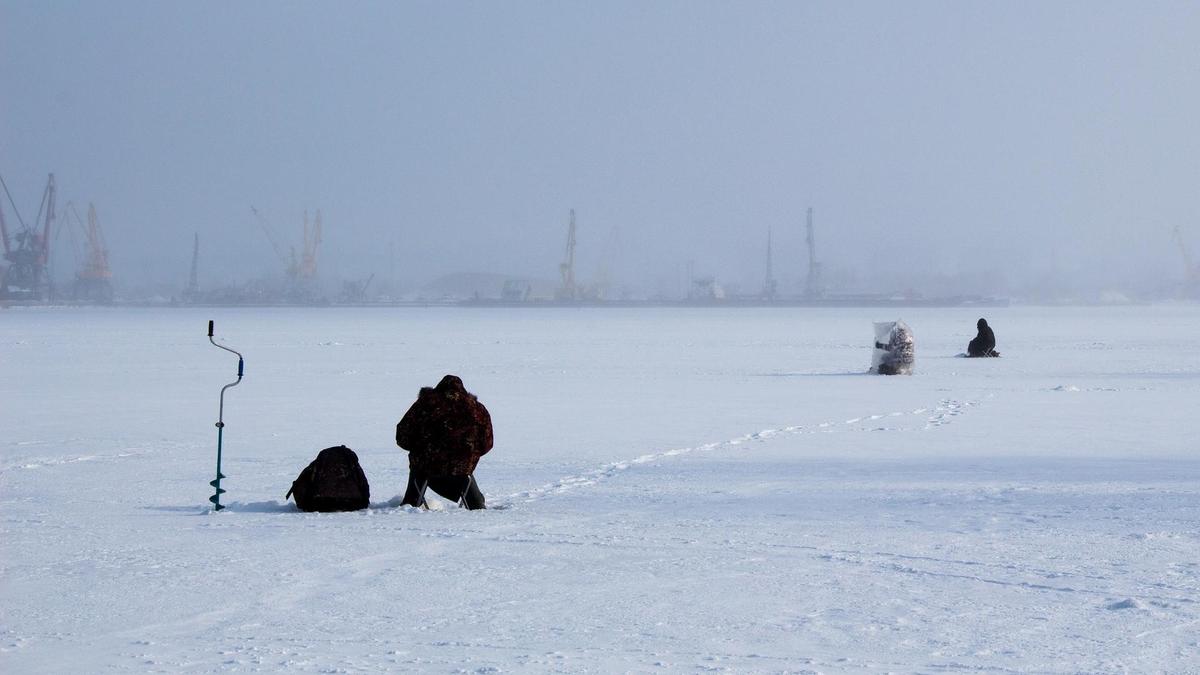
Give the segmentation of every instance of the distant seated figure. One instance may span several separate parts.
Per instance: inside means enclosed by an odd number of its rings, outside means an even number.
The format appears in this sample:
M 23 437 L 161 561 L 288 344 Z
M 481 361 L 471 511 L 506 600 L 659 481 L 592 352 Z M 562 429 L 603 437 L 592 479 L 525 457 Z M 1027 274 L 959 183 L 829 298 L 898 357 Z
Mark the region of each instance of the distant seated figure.
M 447 374 L 435 388 L 422 387 L 416 400 L 396 427 L 396 444 L 409 452 L 410 473 L 403 504 L 425 507 L 425 490 L 430 488 L 447 499 L 453 500 L 471 509 L 485 509 L 484 498 L 472 475 L 481 457 L 493 448 L 493 431 L 489 413 L 473 394 L 466 391 L 460 377 Z
M 911 330 L 902 320 L 895 322 L 875 323 L 876 338 L 871 371 L 883 375 L 911 375 L 915 359 L 915 344 Z
M 993 331 L 984 318 L 980 318 L 977 323 L 977 328 L 978 332 L 976 337 L 969 342 L 967 353 L 968 357 L 997 357 L 1001 354 L 995 351 L 996 341 Z

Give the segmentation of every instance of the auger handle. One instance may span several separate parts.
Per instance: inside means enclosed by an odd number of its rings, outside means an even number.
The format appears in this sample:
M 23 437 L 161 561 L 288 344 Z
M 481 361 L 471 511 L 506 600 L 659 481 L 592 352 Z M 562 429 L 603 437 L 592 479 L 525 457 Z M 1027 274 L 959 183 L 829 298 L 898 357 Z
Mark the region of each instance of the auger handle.
M 213 335 L 214 321 L 209 319 L 208 326 L 208 336 L 210 340 L 210 343 L 219 348 L 234 354 L 239 357 L 239 379 L 243 374 L 243 367 L 242 362 L 243 358 L 240 352 L 215 342 Z

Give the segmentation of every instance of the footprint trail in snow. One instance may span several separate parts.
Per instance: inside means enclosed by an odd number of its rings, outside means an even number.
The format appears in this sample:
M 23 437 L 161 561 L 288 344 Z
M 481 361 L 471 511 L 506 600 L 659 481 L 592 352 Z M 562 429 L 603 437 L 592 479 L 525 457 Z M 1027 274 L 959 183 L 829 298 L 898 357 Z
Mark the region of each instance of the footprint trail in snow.
M 645 454 L 631 459 L 609 463 L 591 471 L 561 478 L 551 483 L 499 498 L 497 508 L 506 508 L 517 502 L 531 502 L 546 496 L 563 493 L 581 487 L 589 486 L 610 478 L 632 467 L 688 454 L 735 447 L 755 441 L 765 441 L 777 436 L 809 433 L 832 432 L 839 428 L 882 419 L 930 413 L 923 430 L 933 430 L 950 423 L 976 403 L 943 398 L 934 409 L 919 408 L 906 412 L 894 412 L 851 418 L 838 422 L 824 422 L 813 425 L 796 425 L 764 430 L 721 441 Z

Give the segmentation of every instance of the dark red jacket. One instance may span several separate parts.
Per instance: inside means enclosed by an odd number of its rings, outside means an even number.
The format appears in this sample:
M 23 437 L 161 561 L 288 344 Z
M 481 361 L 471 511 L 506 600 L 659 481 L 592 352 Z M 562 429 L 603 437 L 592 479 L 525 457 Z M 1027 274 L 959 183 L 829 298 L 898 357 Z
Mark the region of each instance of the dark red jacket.
M 460 378 L 447 374 L 435 388 L 422 387 L 417 399 L 396 426 L 396 443 L 409 452 L 410 470 L 429 476 L 465 475 L 472 474 L 480 458 L 493 447 L 493 431 L 489 413 L 475 396 L 466 391 Z

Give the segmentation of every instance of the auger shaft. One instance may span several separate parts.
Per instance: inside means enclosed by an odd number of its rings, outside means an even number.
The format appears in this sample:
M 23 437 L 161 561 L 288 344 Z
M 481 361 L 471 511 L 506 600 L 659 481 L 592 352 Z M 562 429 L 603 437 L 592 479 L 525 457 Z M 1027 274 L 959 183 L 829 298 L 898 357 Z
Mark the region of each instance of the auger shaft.
M 223 414 L 224 397 L 226 390 L 237 385 L 241 382 L 244 372 L 244 359 L 240 353 L 232 349 L 216 343 L 213 339 L 214 323 L 211 319 L 208 323 L 208 336 L 211 344 L 219 348 L 232 353 L 238 357 L 237 379 L 221 388 L 219 404 L 219 418 L 216 424 L 218 431 L 218 440 L 216 474 L 215 480 L 211 481 L 210 485 L 215 488 L 215 494 L 208 500 L 214 504 L 214 510 L 219 511 L 225 508 L 219 501 L 220 495 L 227 492 L 220 487 L 220 480 L 226 477 L 221 471 L 221 467 L 223 444 L 223 431 L 224 427 Z

